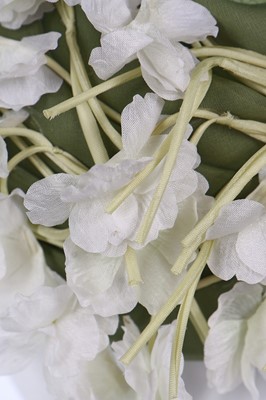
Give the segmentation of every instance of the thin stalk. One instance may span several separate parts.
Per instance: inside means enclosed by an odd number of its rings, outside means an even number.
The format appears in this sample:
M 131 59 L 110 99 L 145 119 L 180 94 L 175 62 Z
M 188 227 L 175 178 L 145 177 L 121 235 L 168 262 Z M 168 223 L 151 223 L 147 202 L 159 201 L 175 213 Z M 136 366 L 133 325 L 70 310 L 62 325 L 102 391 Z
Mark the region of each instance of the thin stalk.
M 180 307 L 178 314 L 176 325 L 176 330 L 172 347 L 170 363 L 169 390 L 169 400 L 176 400 L 178 397 L 178 386 L 179 382 L 180 366 L 182 354 L 182 350 L 188 321 L 193 300 L 199 277 L 195 280 L 192 285 L 188 290 Z
M 105 92 L 137 78 L 141 76 L 141 71 L 140 67 L 137 68 L 113 78 L 96 86 L 77 96 L 75 96 L 55 106 L 50 108 L 43 111 L 44 116 L 48 119 L 52 119 L 57 116 L 75 107 L 83 102 L 95 97 Z
M 160 326 L 167 317 L 176 307 L 185 295 L 195 280 L 198 280 L 206 264 L 212 245 L 212 241 L 208 241 L 203 244 L 201 249 L 197 257 L 189 270 L 182 281 L 177 288 L 162 307 L 156 315 L 152 318 L 150 322 L 140 335 L 136 341 L 124 355 L 122 356 L 121 361 L 126 365 L 130 363 L 138 353 L 145 345 L 157 331 Z
M 128 278 L 128 284 L 131 286 L 140 285 L 138 284 L 143 283 L 140 272 L 136 254 L 136 251 L 130 247 L 128 247 L 125 256 L 126 265 Z
M 58 63 L 53 59 L 50 57 L 46 55 L 45 57 L 46 59 L 47 66 L 51 69 L 59 76 L 69 85 L 71 86 L 71 80 L 69 72 L 66 70 Z
M 208 329 L 208 324 L 205 317 L 200 308 L 195 298 L 194 298 L 191 305 L 190 314 L 190 320 L 194 327 L 202 343 L 203 344 L 204 344 L 207 337 L 209 328 Z

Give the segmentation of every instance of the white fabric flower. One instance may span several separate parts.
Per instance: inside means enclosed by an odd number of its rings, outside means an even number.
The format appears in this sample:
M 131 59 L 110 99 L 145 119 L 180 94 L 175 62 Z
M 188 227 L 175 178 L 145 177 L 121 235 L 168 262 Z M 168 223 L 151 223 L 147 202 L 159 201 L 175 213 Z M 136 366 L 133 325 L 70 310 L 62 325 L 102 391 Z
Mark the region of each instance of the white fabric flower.
M 11 111 L 4 111 L 2 116 L 0 118 L 0 128 L 14 127 L 25 121 L 28 117 L 28 113 L 24 110 L 21 110 L 17 112 Z M 0 178 L 5 178 L 9 175 L 7 163 L 8 161 L 8 155 L 6 145 L 4 139 L 0 135 Z
M 0 37 L 0 107 L 18 110 L 27 105 L 32 105 L 36 103 L 43 94 L 47 93 L 56 92 L 60 87 L 63 81 L 58 76 L 45 65 L 46 61 L 45 52 L 56 48 L 58 39 L 61 35 L 56 32 L 50 32 L 44 34 L 26 37 L 19 41 L 12 40 L 4 37 Z
M 235 274 L 238 279 L 252 284 L 262 281 L 266 276 L 266 207 L 262 204 L 256 201 L 248 199 L 237 200 L 228 205 L 223 207 L 217 219 L 207 232 L 206 239 L 216 239 L 212 251 L 208 260 L 208 265 L 214 274 L 225 280 L 231 279 Z
M 120 188 L 127 184 L 146 164 L 151 159 L 154 152 L 166 137 L 166 135 L 156 136 L 150 136 L 159 118 L 163 103 L 155 94 L 147 94 L 144 99 L 136 95 L 133 102 L 126 107 L 122 114 L 122 133 L 123 149 L 106 164 L 93 166 L 87 173 L 77 177 L 65 174 L 57 174 L 39 181 L 32 185 L 28 191 L 25 200 L 25 206 L 29 211 L 28 216 L 32 222 L 50 226 L 62 223 L 69 217 L 70 237 L 75 244 L 87 252 L 98 253 L 116 257 L 124 254 L 128 246 L 135 248 L 141 248 L 135 241 L 135 236 L 143 216 L 152 198 L 154 192 L 159 182 L 161 172 L 164 164 L 164 160 L 160 163 L 152 174 L 111 214 L 106 213 L 105 209 Z M 195 192 L 199 184 L 199 174 L 194 171 L 200 161 L 195 147 L 186 138 L 183 142 L 167 187 L 145 244 L 157 238 L 160 231 L 172 228 L 178 213 L 178 204 Z M 189 125 L 187 132 L 187 137 L 192 129 Z
M 41 247 L 35 238 L 29 226 L 23 204 L 23 199 L 24 195 L 20 190 L 16 190 L 9 196 L 0 195 L 0 313 L 7 308 L 12 302 L 17 293 L 28 295 L 32 294 L 37 288 L 49 280 L 49 272 L 46 265 L 44 255 Z
M 132 362 L 127 366 L 119 365 L 124 372 L 125 379 L 128 384 L 136 393 L 138 399 L 143 400 L 147 399 L 152 400 L 164 400 L 168 398 L 170 362 L 171 350 L 175 326 L 175 322 L 170 325 L 165 325 L 160 327 L 151 352 L 149 351 L 147 346 L 143 348 Z M 118 360 L 123 355 L 139 336 L 139 331 L 137 327 L 128 316 L 124 320 L 124 336 L 122 341 L 113 343 L 112 347 Z M 183 400 L 190 400 L 193 398 L 186 392 L 184 383 L 181 377 L 183 369 L 183 359 L 180 370 L 178 399 Z
M 18 295 L 13 303 L 4 314 L 0 315 L 0 374 L 11 374 L 21 370 L 29 363 L 36 354 L 44 354 L 44 364 L 47 373 L 59 378 L 74 376 L 79 373 L 80 367 L 84 362 L 94 359 L 98 353 L 108 346 L 109 342 L 108 334 L 113 334 L 117 328 L 118 320 L 117 316 L 109 318 L 103 318 L 92 314 L 90 309 L 78 306 L 76 299 L 69 287 L 65 284 L 57 285 L 56 279 L 53 286 L 42 286 L 29 297 Z
M 220 393 L 226 393 L 236 388 L 239 384 L 243 383 L 250 392 L 253 400 L 259 400 L 259 394 L 255 382 L 255 376 L 256 368 L 266 379 L 266 375 L 263 369 L 266 363 L 265 343 L 266 331 L 265 315 L 266 307 L 266 303 L 264 299 L 263 287 L 259 284 L 251 285 L 242 282 L 236 284 L 233 289 L 219 297 L 217 311 L 212 315 L 208 321 L 210 328 L 205 344 L 204 357 L 209 385 L 214 388 Z
M 150 88 L 163 98 L 170 100 L 181 98 L 189 83 L 191 71 L 197 62 L 188 49 L 179 43 L 180 41 L 188 43 L 204 39 L 209 35 L 216 36 L 218 31 L 215 20 L 206 8 L 190 0 L 142 0 L 140 6 L 138 1 L 110 0 L 107 5 L 104 0 L 92 0 L 88 2 L 81 0 L 81 5 L 87 16 L 97 30 L 102 31 L 101 47 L 92 50 L 89 61 L 98 76 L 102 79 L 107 79 L 132 60 L 138 58 L 141 66 L 143 77 Z
M 198 220 L 207 210 L 210 206 L 210 198 L 199 193 L 190 197 L 180 204 L 180 210 L 173 228 L 160 232 L 158 238 L 136 252 L 137 260 L 143 282 L 137 287 L 128 285 L 128 279 L 126 271 L 126 261 L 124 257 L 107 257 L 102 255 L 85 252 L 73 243 L 70 239 L 66 240 L 64 247 L 66 258 L 66 272 L 68 284 L 76 294 L 82 306 L 91 306 L 95 313 L 104 316 L 126 313 L 132 310 L 139 301 L 151 315 L 156 313 L 167 300 L 182 278 L 182 276 L 174 276 L 171 272 L 171 268 L 182 248 L 181 241 L 184 237 L 195 225 Z M 205 206 L 206 210 L 202 211 Z
M 0 25 L 1 25 L 9 29 L 18 29 L 23 25 L 28 24 L 42 17 L 44 12 L 52 10 L 51 5 L 47 1 L 43 0 L 0 0 Z

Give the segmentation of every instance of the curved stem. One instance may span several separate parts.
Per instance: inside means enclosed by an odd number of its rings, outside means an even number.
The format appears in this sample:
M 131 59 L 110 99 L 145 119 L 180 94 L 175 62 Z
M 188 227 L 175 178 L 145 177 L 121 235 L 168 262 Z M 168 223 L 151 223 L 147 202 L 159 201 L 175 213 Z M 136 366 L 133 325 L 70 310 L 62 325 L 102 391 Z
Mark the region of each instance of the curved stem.
M 46 58 L 47 66 L 51 69 L 59 76 L 69 85 L 71 86 L 71 80 L 69 72 L 66 70 L 58 63 L 56 61 L 50 57 L 46 55 L 45 58 Z

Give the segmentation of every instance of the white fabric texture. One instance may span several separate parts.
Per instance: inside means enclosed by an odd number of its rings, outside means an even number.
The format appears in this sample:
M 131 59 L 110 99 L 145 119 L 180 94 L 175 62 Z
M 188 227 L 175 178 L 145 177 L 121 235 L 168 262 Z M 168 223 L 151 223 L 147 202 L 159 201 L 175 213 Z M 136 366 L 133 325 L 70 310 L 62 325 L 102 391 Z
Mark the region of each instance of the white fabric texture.
M 93 166 L 87 173 L 79 176 L 73 176 L 65 174 L 59 174 L 40 180 L 31 186 L 25 197 L 25 205 L 29 211 L 28 216 L 33 223 L 40 223 L 44 225 L 51 226 L 61 223 L 69 216 L 70 239 L 79 247 L 88 253 L 97 253 L 111 257 L 122 256 L 126 251 L 128 246 L 138 249 L 157 238 L 160 231 L 172 228 L 175 222 L 178 212 L 178 204 L 194 193 L 200 185 L 200 175 L 194 171 L 199 162 L 199 157 L 195 146 L 185 139 L 182 144 L 171 176 L 160 205 L 145 243 L 141 246 L 134 240 L 143 216 L 149 205 L 159 180 L 164 164 L 163 159 L 151 175 L 142 183 L 133 192 L 111 215 L 104 211 L 119 189 L 126 185 L 152 158 L 154 151 L 160 146 L 166 135 L 154 138 L 151 134 L 159 118 L 163 104 L 156 94 L 147 94 L 144 99 L 137 95 L 122 113 L 122 139 L 124 148 L 105 164 Z M 188 125 L 186 137 L 191 133 L 192 128 Z M 131 125 L 133 118 L 135 123 Z
M 238 282 L 230 292 L 222 294 L 219 298 L 217 311 L 210 317 L 209 322 L 210 329 L 205 343 L 204 354 L 204 359 L 207 370 L 207 376 L 210 387 L 215 388 L 218 393 L 227 393 L 243 383 L 249 391 L 253 400 L 257 400 L 260 398 L 255 381 L 255 372 L 257 368 L 265 379 L 266 375 L 262 368 L 265 366 L 265 311 L 264 288 L 259 284 L 253 285 L 249 285 L 243 282 Z
M 10 109 L 19 110 L 25 106 L 35 104 L 43 94 L 57 92 L 63 81 L 58 76 L 45 65 L 46 61 L 45 54 L 48 50 L 56 49 L 57 45 L 57 41 L 61 35 L 56 32 L 51 32 L 23 38 L 20 42 L 2 37 L 0 37 L 0 107 Z
M 225 280 L 231 279 L 235 274 L 237 279 L 252 284 L 263 281 L 266 275 L 266 207 L 254 199 L 260 200 L 264 191 L 263 186 L 260 186 L 251 197 L 253 199 L 236 200 L 227 206 L 223 207 L 218 217 L 212 226 L 208 230 L 206 236 L 208 240 L 216 239 L 209 258 L 208 265 L 214 274 Z
M 131 1 L 123 0 L 109 0 L 107 8 L 104 1 L 93 0 L 89 2 L 81 1 L 81 5 L 88 18 L 95 28 L 102 33 L 101 42 L 101 47 L 93 49 L 90 56 L 89 63 L 101 79 L 107 79 L 132 60 L 138 58 L 142 71 L 142 75 L 147 84 L 155 93 L 168 100 L 175 100 L 182 97 L 190 79 L 190 74 L 196 63 L 195 59 L 187 48 L 178 42 L 191 43 L 198 40 L 203 40 L 209 35 L 216 36 L 218 31 L 215 20 L 206 8 L 190 0 L 142 0 L 140 4 L 135 0 Z

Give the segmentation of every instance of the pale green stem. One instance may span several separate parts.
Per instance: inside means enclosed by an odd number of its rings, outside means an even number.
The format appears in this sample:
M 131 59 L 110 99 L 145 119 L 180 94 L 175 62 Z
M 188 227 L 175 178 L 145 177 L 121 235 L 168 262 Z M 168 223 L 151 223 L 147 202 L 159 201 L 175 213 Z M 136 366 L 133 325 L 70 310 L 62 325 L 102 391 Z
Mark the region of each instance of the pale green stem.
M 121 125 L 121 114 L 113 109 L 112 108 L 101 101 L 99 101 L 99 102 L 104 113 L 111 119 L 115 122 Z
M 194 298 L 191 305 L 190 316 L 190 320 L 194 327 L 202 343 L 203 344 L 204 344 L 208 334 L 208 330 L 209 330 L 207 321 L 198 304 L 195 298 Z
M 63 247 L 64 242 L 69 235 L 69 229 L 62 229 L 62 230 L 54 228 L 50 228 L 39 225 L 31 225 L 31 228 L 36 237 L 40 240 L 53 245 L 60 248 L 64 248 Z
M 74 67 L 80 82 L 80 84 L 82 91 L 89 90 L 92 86 L 89 80 L 83 61 L 77 41 L 76 36 L 75 26 L 74 24 L 75 20 L 75 16 L 73 7 L 68 7 L 64 2 L 60 2 L 58 6 L 58 10 L 62 18 L 67 29 L 67 33 L 66 37 Z M 107 118 L 101 106 L 101 104 L 96 98 L 92 98 L 87 101 L 93 113 L 99 124 L 109 139 L 121 150 L 121 136 L 112 125 Z
M 167 317 L 175 308 L 186 294 L 189 289 L 195 280 L 198 280 L 206 264 L 206 260 L 208 259 L 212 244 L 212 240 L 204 243 L 197 257 L 189 270 L 182 281 L 177 288 L 162 307 L 159 311 L 152 319 L 146 328 L 145 328 L 136 341 L 124 355 L 121 359 L 122 362 L 127 365 L 132 361 L 137 354 L 145 345 L 157 331 L 160 326 Z
M 102 140 L 98 126 L 89 106 L 87 102 L 84 102 L 76 107 L 77 112 L 80 124 L 87 144 L 95 164 L 100 163 L 105 163 L 109 158 L 105 147 Z M 80 87 L 78 79 L 77 74 L 73 65 L 71 61 L 71 72 L 72 86 L 73 94 L 76 95 L 82 93 L 81 87 Z
M 139 269 L 136 253 L 136 251 L 132 248 L 128 246 L 127 250 L 125 254 L 125 259 L 127 271 L 128 279 L 128 284 L 132 286 L 138 285 L 143 282 Z
M 257 83 L 252 82 L 247 79 L 243 78 L 238 78 L 239 81 L 244 83 L 247 86 L 261 94 L 265 96 L 266 96 L 266 86 L 261 85 Z
M 210 47 L 204 47 L 191 49 L 191 52 L 198 58 L 212 57 L 216 56 L 229 58 L 230 59 L 234 59 L 245 63 L 263 68 L 266 68 L 266 56 L 261 55 L 253 51 L 243 51 L 239 48 L 218 46 L 219 47 L 214 46 Z
M 195 75 L 191 77 L 191 82 L 186 91 L 182 105 L 175 125 L 170 133 L 172 137 L 171 143 L 166 158 L 160 181 L 147 211 L 144 216 L 142 223 L 136 237 L 136 241 L 141 244 L 144 243 L 153 222 L 169 180 L 180 148 L 184 138 L 189 122 L 195 111 L 199 106 L 206 94 L 211 83 L 211 74 L 208 74 L 208 80 L 201 81 L 202 69 L 199 69 L 199 73 L 195 72 L 197 67 L 193 70 Z M 205 74 L 209 72 L 204 70 Z
M 29 160 L 33 165 L 42 175 L 42 176 L 47 177 L 51 175 L 53 175 L 54 172 L 37 156 L 36 155 L 34 156 L 29 157 Z M 11 139 L 17 147 L 21 150 L 28 148 L 28 145 L 25 144 L 23 140 L 19 138 L 14 136 L 14 138 L 12 135 Z
M 217 283 L 221 281 L 221 278 L 218 277 L 214 275 L 210 275 L 212 276 L 209 276 L 200 280 L 197 287 L 197 290 L 200 290 L 205 288 L 209 286 Z
M 34 144 L 38 146 L 52 146 L 51 142 L 43 135 L 40 133 L 36 131 L 25 128 L 21 128 L 15 127 L 17 128 L 0 128 L 0 136 L 5 137 L 20 136 L 28 139 Z
M 233 201 L 246 185 L 266 164 L 266 144 L 246 162 L 223 189 L 216 198 L 215 204 L 213 206 L 209 211 L 182 241 L 184 248 L 173 266 L 172 271 L 175 275 L 181 273 L 188 263 L 195 250 L 204 240 L 205 233 L 215 220 L 223 206 Z
M 249 136 L 266 143 L 266 124 L 256 121 L 239 119 L 233 116 L 229 113 L 226 113 L 226 115 L 220 115 L 210 111 L 201 109 L 199 109 L 194 113 L 193 117 L 197 118 L 208 119 L 216 119 L 216 123 L 220 125 L 224 125 L 237 130 Z M 158 124 L 154 130 L 153 135 L 159 135 L 165 131 L 175 124 L 178 116 L 178 112 L 167 117 Z
M 170 365 L 169 388 L 169 399 L 174 400 L 178 398 L 178 388 L 179 380 L 180 366 L 182 354 L 182 350 L 189 317 L 192 303 L 197 285 L 199 277 L 195 280 L 192 285 L 188 290 L 180 307 L 178 314 L 176 325 L 176 330 L 172 346 Z
M 205 132 L 212 124 L 217 123 L 218 119 L 220 118 L 220 120 L 226 120 L 229 118 L 225 117 L 219 117 L 217 118 L 216 118 L 206 121 L 199 126 L 194 132 L 190 139 L 189 139 L 191 143 L 193 143 L 196 147 L 198 144 L 198 143 L 202 137 Z
M 139 66 L 138 68 L 122 74 L 109 80 L 98 85 L 77 96 L 71 98 L 49 109 L 43 111 L 45 118 L 51 119 L 75 107 L 83 102 L 95 97 L 100 94 L 105 92 L 141 76 L 141 70 Z
M 67 83 L 71 86 L 71 80 L 69 72 L 65 70 L 62 66 L 53 59 L 50 57 L 46 55 L 45 58 L 46 58 L 47 66 L 51 69 Z
M 156 167 L 164 157 L 167 153 L 170 143 L 172 135 L 170 133 L 167 138 L 163 142 L 159 149 L 155 152 L 153 156 L 153 160 L 139 173 L 131 180 L 129 184 L 122 189 L 114 198 L 111 202 L 106 209 L 106 213 L 111 213 L 115 211 L 124 200 L 134 191 L 136 187 L 140 185 L 144 180 Z

